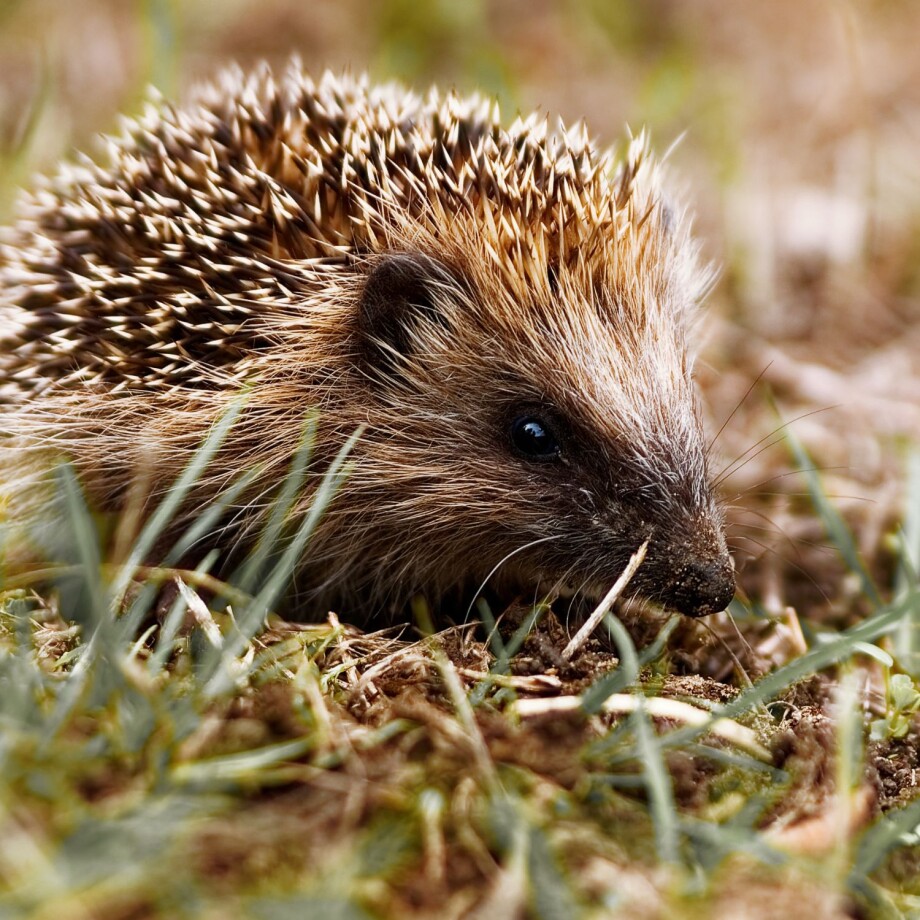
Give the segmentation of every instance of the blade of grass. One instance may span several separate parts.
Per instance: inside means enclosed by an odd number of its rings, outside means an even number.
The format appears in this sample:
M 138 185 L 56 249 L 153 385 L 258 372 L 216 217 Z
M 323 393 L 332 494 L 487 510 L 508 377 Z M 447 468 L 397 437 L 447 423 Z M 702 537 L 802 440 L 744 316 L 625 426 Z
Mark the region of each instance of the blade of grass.
M 773 783 L 780 784 L 789 782 L 789 774 L 785 771 L 748 755 L 701 743 L 691 742 L 682 747 L 682 751 L 711 760 L 722 765 L 741 768 L 746 771 L 765 773 L 769 775 Z
M 494 677 L 506 674 L 511 660 L 521 647 L 536 625 L 550 608 L 548 602 L 537 604 L 518 627 L 507 644 L 503 643 L 500 637 L 490 610 L 484 599 L 479 598 L 477 606 L 481 613 L 486 609 L 493 625 L 490 635 L 494 649 L 498 648 L 495 661 L 490 669 L 490 676 L 482 679 L 470 693 L 470 703 L 474 706 L 479 705 L 494 684 Z
M 693 846 L 697 860 L 705 871 L 711 872 L 727 857 L 736 856 L 742 853 L 750 855 L 765 865 L 778 865 L 788 861 L 788 855 L 770 846 L 763 834 L 750 827 L 720 824 L 689 818 L 682 818 L 680 822 L 680 831 Z
M 231 486 L 210 503 L 185 532 L 164 558 L 160 568 L 167 568 L 179 562 L 188 551 L 202 538 L 212 533 L 229 507 L 259 475 L 260 470 L 256 468 L 244 472 Z M 152 580 L 148 580 L 141 586 L 136 598 L 132 601 L 128 612 L 118 619 L 118 628 L 125 641 L 131 641 L 144 619 L 148 616 L 153 605 L 161 595 L 162 585 Z M 217 552 L 212 550 L 210 566 L 216 561 Z
M 111 593 L 116 604 L 120 601 L 132 580 L 137 568 L 147 557 L 156 542 L 175 515 L 189 492 L 200 479 L 242 412 L 246 401 L 245 395 L 236 398 L 212 427 L 203 443 L 180 476 L 148 519 L 137 538 L 130 554 L 113 583 Z
M 831 640 L 816 647 L 772 673 L 741 693 L 737 698 L 719 709 L 718 715 L 732 718 L 770 700 L 780 692 L 800 680 L 810 676 L 826 667 L 859 653 L 859 644 L 872 642 L 896 629 L 904 617 L 918 601 L 918 597 L 911 597 L 890 605 L 874 616 L 850 628 Z
M 297 759 L 310 752 L 314 742 L 312 736 L 273 744 L 241 752 L 178 765 L 171 770 L 171 781 L 178 785 L 213 786 L 221 787 L 228 783 L 241 783 L 258 785 L 260 772 L 286 761 Z
M 359 429 L 349 437 L 325 472 L 303 520 L 266 579 L 261 590 L 238 619 L 236 632 L 228 638 L 219 654 L 212 655 L 202 670 L 206 680 L 205 694 L 212 697 L 226 692 L 236 683 L 232 671 L 239 656 L 262 625 L 266 617 L 288 585 L 321 516 L 349 474 L 347 458 L 363 430 Z
M 610 614 L 605 618 L 605 623 L 616 645 L 620 662 L 616 670 L 602 675 L 583 693 L 583 706 L 586 712 L 591 713 L 599 711 L 608 697 L 622 692 L 635 683 L 642 668 L 659 657 L 666 646 L 669 638 L 680 621 L 680 617 L 676 615 L 669 618 L 654 640 L 638 655 L 628 632 L 619 619 Z
M 98 534 L 91 517 L 75 474 L 69 463 L 62 463 L 54 470 L 58 487 L 63 498 L 71 537 L 70 543 L 77 565 L 75 578 L 69 578 L 61 584 L 61 602 L 65 616 L 81 625 L 89 632 L 98 628 L 106 615 L 105 591 L 102 581 Z M 77 587 L 74 594 L 73 586 L 75 582 Z
M 211 534 L 232 505 L 262 473 L 261 467 L 255 467 L 246 471 L 226 490 L 220 493 L 194 521 L 164 557 L 162 567 L 169 567 L 179 563 L 188 552 L 203 538 Z
M 486 599 L 480 596 L 475 601 L 476 607 L 486 631 L 487 641 L 492 653 L 497 660 L 507 656 L 505 651 L 504 642 L 497 627 L 497 622 Z
M 574 920 L 584 915 L 576 899 L 568 878 L 562 870 L 547 834 L 542 828 L 532 825 L 528 828 L 526 849 L 527 863 L 527 875 L 531 890 L 532 916 L 537 920 L 556 920 L 556 918 L 570 918 Z
M 842 517 L 829 500 L 822 485 L 820 472 L 814 468 L 814 463 L 797 437 L 790 428 L 787 432 L 786 436 L 796 461 L 806 479 L 807 486 L 814 506 L 830 539 L 836 546 L 848 568 L 858 576 L 864 594 L 876 605 L 882 605 L 882 599 L 861 557 L 852 534 Z
M 289 582 L 320 518 L 349 474 L 346 461 L 361 433 L 357 430 L 342 447 L 326 472 L 311 502 L 309 510 L 294 536 L 266 578 L 265 583 L 247 613 L 250 628 L 258 628 L 258 623 L 276 602 Z
M 811 676 L 829 665 L 843 661 L 857 652 L 859 643 L 873 641 L 893 631 L 919 598 L 912 596 L 883 608 L 880 613 L 852 627 L 835 638 L 813 649 L 749 687 L 733 700 L 713 710 L 709 722 L 698 727 L 684 727 L 673 730 L 660 740 L 666 746 L 681 745 L 700 736 L 711 727 L 711 723 L 720 718 L 734 719 L 761 706 L 798 681 Z
M 870 827 L 863 834 L 858 844 L 850 879 L 852 885 L 872 873 L 894 849 L 906 845 L 917 845 L 920 828 L 920 799 L 916 799 L 906 806 L 883 815 Z
M 598 712 L 609 697 L 624 690 L 633 685 L 638 678 L 640 669 L 638 655 L 631 637 L 619 619 L 609 612 L 604 621 L 605 625 L 615 644 L 619 661 L 616 670 L 603 675 L 590 686 L 582 695 L 582 706 L 586 712 L 592 714 Z
M 303 487 L 314 446 L 318 414 L 310 412 L 305 420 L 299 444 L 279 493 L 273 500 L 268 520 L 253 551 L 234 574 L 231 582 L 244 592 L 251 594 L 271 554 L 279 544 L 284 527 L 292 507 Z
M 54 708 L 43 726 L 42 743 L 45 748 L 62 728 L 76 708 L 89 686 L 97 656 L 100 632 L 97 630 L 84 645 L 76 663 L 67 675 L 60 690 Z
M 670 774 L 665 763 L 661 747 L 643 705 L 642 697 L 637 697 L 637 706 L 630 718 L 635 734 L 637 747 L 643 767 L 646 787 L 659 857 L 664 863 L 676 863 L 679 858 L 679 843 L 680 839 L 679 822 Z
M 906 505 L 895 588 L 895 597 L 902 597 L 918 591 L 918 574 L 920 570 L 920 451 L 914 451 L 909 458 L 908 467 Z M 920 604 L 918 604 L 901 623 L 893 638 L 893 651 L 901 667 L 913 677 L 920 677 Z
M 855 671 L 845 672 L 835 691 L 834 699 L 836 745 L 835 772 L 835 793 L 833 813 L 837 831 L 835 845 L 829 860 L 838 878 L 844 879 L 851 861 L 851 833 L 854 797 L 863 777 L 862 763 L 864 754 L 863 715 L 860 697 L 860 677 Z

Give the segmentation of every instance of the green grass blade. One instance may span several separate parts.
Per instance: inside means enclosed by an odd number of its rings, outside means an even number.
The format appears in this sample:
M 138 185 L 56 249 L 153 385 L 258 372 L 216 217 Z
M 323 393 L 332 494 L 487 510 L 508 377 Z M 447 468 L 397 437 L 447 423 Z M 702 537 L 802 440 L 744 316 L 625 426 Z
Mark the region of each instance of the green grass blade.
M 734 719 L 761 706 L 798 681 L 811 676 L 829 665 L 841 662 L 857 653 L 859 644 L 863 642 L 871 642 L 893 631 L 918 599 L 908 598 L 888 606 L 875 616 L 860 623 L 775 671 L 745 690 L 733 700 L 713 710 L 712 721 L 721 718 Z M 661 740 L 662 744 L 669 747 L 683 744 L 700 736 L 708 730 L 708 725 L 679 728 L 671 731 Z
M 317 422 L 316 412 L 311 412 L 305 420 L 298 448 L 294 456 L 279 493 L 273 500 L 268 520 L 253 551 L 232 578 L 232 583 L 242 591 L 251 594 L 263 573 L 264 567 L 280 542 L 290 511 L 302 490 L 314 446 Z
M 115 599 L 121 598 L 128 587 L 138 566 L 142 564 L 181 506 L 189 492 L 200 479 L 242 412 L 245 404 L 244 397 L 237 397 L 212 427 L 203 443 L 180 476 L 148 519 L 137 538 L 128 559 L 121 568 L 113 586 L 112 592 Z
M 261 476 L 261 469 L 257 467 L 246 471 L 227 489 L 219 494 L 185 531 L 163 559 L 162 566 L 169 567 L 177 564 L 204 538 L 212 534 L 233 503 Z
M 487 611 L 492 624 L 490 631 L 490 642 L 494 655 L 497 648 L 496 659 L 490 669 L 490 675 L 502 675 L 507 673 L 510 663 L 534 628 L 550 608 L 546 602 L 535 605 L 519 626 L 506 644 L 502 641 L 490 610 L 485 600 L 481 598 L 476 602 L 480 613 Z M 470 702 L 474 707 L 480 704 L 494 684 L 492 676 L 483 678 L 470 693 Z M 488 622 L 484 616 L 484 625 Z
M 486 633 L 489 647 L 496 660 L 509 657 L 506 652 L 504 642 L 498 629 L 496 620 L 487 601 L 484 597 L 478 597 L 476 601 L 476 608 L 479 614 Z
M 747 772 L 765 773 L 770 776 L 772 782 L 778 784 L 787 783 L 790 778 L 787 772 L 746 754 L 705 744 L 689 742 L 681 747 L 683 752 L 704 758 L 728 767 L 737 767 Z
M 547 835 L 540 827 L 531 825 L 527 831 L 527 874 L 531 891 L 531 911 L 535 920 L 575 920 L 585 914 L 575 898 L 568 880 L 560 866 Z
M 78 623 L 89 632 L 99 627 L 108 611 L 105 587 L 103 583 L 98 535 L 72 467 L 67 463 L 62 463 L 55 470 L 57 484 L 64 501 L 64 506 L 71 538 L 68 545 L 74 556 L 72 561 L 76 563 L 75 575 L 62 580 L 60 587 L 62 611 L 66 618 Z
M 251 606 L 256 615 L 250 615 L 250 619 L 261 620 L 276 602 L 289 582 L 320 518 L 347 477 L 349 471 L 346 465 L 346 460 L 359 436 L 356 431 L 341 449 L 325 474 L 311 502 L 310 508 L 294 536 L 266 578 L 264 585 Z M 257 624 L 253 622 L 252 627 L 257 629 Z
M 741 693 L 737 698 L 718 710 L 718 715 L 733 718 L 772 699 L 779 693 L 798 681 L 810 676 L 828 666 L 842 661 L 859 652 L 859 644 L 872 642 L 896 629 L 917 602 L 917 598 L 908 598 L 886 607 L 873 617 L 854 626 L 775 671 Z
M 636 746 L 642 763 L 659 858 L 665 863 L 676 863 L 679 858 L 679 818 L 676 807 L 671 779 L 663 756 L 662 747 L 655 734 L 654 729 L 641 704 L 630 717 L 636 739 Z
M 900 550 L 900 556 L 895 586 L 895 597 L 903 597 L 919 593 L 918 574 L 920 570 L 920 451 L 915 451 L 909 456 L 908 467 L 906 504 Z M 915 677 L 920 677 L 920 603 L 917 603 L 900 625 L 893 638 L 893 650 L 899 664 L 906 672 Z
M 85 644 L 76 663 L 67 676 L 59 692 L 54 708 L 44 724 L 42 733 L 44 745 L 49 743 L 64 725 L 75 710 L 89 688 L 98 653 L 100 632 L 97 630 Z
M 586 712 L 593 713 L 598 711 L 606 699 L 616 693 L 622 692 L 635 683 L 642 668 L 659 657 L 667 645 L 668 639 L 680 622 L 680 616 L 673 616 L 667 621 L 653 641 L 641 653 L 637 652 L 628 632 L 618 618 L 608 613 L 605 623 L 615 642 L 620 661 L 616 670 L 603 675 L 588 688 L 583 695 L 583 706 Z
M 878 819 L 862 836 L 859 842 L 850 878 L 852 883 L 867 876 L 876 869 L 893 850 L 904 845 L 917 845 L 918 831 L 920 827 L 920 799 L 916 799 L 905 807 L 889 812 Z
M 806 479 L 807 486 L 814 506 L 830 539 L 837 548 L 848 568 L 858 576 L 864 593 L 875 605 L 880 605 L 882 600 L 878 590 L 861 557 L 852 534 L 842 517 L 829 500 L 824 490 L 819 472 L 801 442 L 791 430 L 787 428 L 787 438 L 796 461 Z
M 178 765 L 172 770 L 171 777 L 174 784 L 222 788 L 229 783 L 236 784 L 259 785 L 260 777 L 267 769 L 283 762 L 297 759 L 310 752 L 314 745 L 313 737 L 304 737 L 241 752 Z
M 788 861 L 789 855 L 771 847 L 769 839 L 750 826 L 731 824 L 720 824 L 689 818 L 681 818 L 680 830 L 685 839 L 691 844 L 697 864 L 707 873 L 711 873 L 727 857 L 736 857 L 742 854 L 747 854 L 765 865 L 778 865 Z
M 213 532 L 232 504 L 258 476 L 259 470 L 252 469 L 240 476 L 230 488 L 220 494 L 196 519 L 162 560 L 161 566 L 167 568 L 181 562 L 183 558 L 200 540 Z M 123 637 L 129 640 L 133 637 L 161 594 L 162 585 L 153 580 L 142 585 L 127 612 L 118 619 L 118 628 Z M 216 560 L 216 554 L 211 561 L 211 566 Z
M 608 613 L 604 620 L 607 629 L 616 645 L 619 662 L 615 670 L 605 674 L 593 683 L 582 695 L 582 705 L 586 712 L 594 714 L 599 711 L 605 700 L 615 693 L 621 692 L 632 685 L 638 678 L 640 668 L 638 655 L 629 633 L 618 618 Z
M 663 655 L 671 636 L 683 620 L 682 615 L 673 615 L 666 622 L 652 642 L 639 653 L 638 663 L 640 670 L 658 659 Z
M 231 674 L 233 663 L 259 629 L 289 583 L 320 518 L 349 474 L 347 458 L 361 434 L 361 428 L 352 434 L 340 450 L 323 476 L 303 521 L 267 576 L 260 591 L 239 618 L 237 631 L 227 640 L 220 656 L 212 659 L 203 672 L 209 676 L 205 692 L 210 696 L 223 694 L 233 686 L 235 679 Z

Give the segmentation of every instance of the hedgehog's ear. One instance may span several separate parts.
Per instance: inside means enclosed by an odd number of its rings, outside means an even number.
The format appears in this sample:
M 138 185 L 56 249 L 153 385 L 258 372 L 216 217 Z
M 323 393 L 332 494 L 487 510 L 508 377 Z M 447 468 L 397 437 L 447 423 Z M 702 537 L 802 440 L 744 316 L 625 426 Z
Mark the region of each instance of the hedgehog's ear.
M 417 322 L 425 319 L 443 324 L 444 318 L 439 311 L 435 290 L 451 283 L 451 275 L 444 265 L 429 257 L 418 254 L 394 253 L 383 257 L 373 265 L 365 281 L 358 307 L 358 326 L 365 353 L 375 364 L 399 354 L 406 355 L 410 349 L 410 331 Z

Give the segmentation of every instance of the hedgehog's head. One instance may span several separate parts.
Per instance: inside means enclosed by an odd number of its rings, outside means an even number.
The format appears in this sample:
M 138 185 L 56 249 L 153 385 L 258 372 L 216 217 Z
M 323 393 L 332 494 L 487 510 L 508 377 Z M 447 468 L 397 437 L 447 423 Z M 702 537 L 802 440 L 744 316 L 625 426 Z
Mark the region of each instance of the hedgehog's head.
M 494 569 L 527 584 L 554 582 L 597 594 L 612 584 L 642 542 L 650 541 L 646 557 L 628 590 L 691 616 L 723 610 L 734 594 L 734 576 L 708 474 L 706 450 L 686 342 L 688 321 L 707 281 L 684 227 L 656 206 L 644 215 L 612 213 L 611 223 L 590 239 L 532 232 L 520 246 L 496 246 L 496 228 L 475 215 L 441 221 L 430 235 L 419 234 L 399 251 L 382 252 L 367 262 L 356 298 L 355 324 L 361 374 L 368 393 L 368 429 L 363 450 L 367 480 L 396 486 L 376 502 L 374 518 L 401 522 L 403 547 L 394 547 L 390 561 L 438 582 L 484 578 Z

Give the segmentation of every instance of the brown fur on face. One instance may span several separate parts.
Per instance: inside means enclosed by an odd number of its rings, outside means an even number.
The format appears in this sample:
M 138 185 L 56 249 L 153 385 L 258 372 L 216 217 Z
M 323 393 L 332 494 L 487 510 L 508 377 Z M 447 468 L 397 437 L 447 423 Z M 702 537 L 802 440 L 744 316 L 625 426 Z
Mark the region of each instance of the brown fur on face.
M 536 118 L 502 129 L 493 106 L 476 98 L 418 98 L 405 91 L 327 75 L 315 85 L 295 66 L 277 83 L 266 70 L 249 77 L 233 71 L 181 110 L 157 104 L 111 147 L 106 165 L 71 167 L 26 200 L 3 250 L 0 385 L 11 470 L 27 478 L 35 457 L 50 446 L 73 456 L 97 501 L 117 507 L 140 470 L 165 489 L 242 385 L 252 385 L 247 408 L 197 491 L 198 506 L 247 466 L 259 465 L 263 473 L 222 537 L 232 543 L 258 531 L 264 496 L 285 475 L 308 409 L 319 410 L 316 475 L 353 431 L 363 425 L 349 479 L 323 519 L 301 567 L 301 593 L 369 612 L 413 593 L 479 585 L 494 569 L 515 583 L 559 582 L 596 591 L 613 582 L 639 544 L 650 539 L 648 557 L 632 584 L 638 592 L 692 614 L 722 609 L 734 586 L 718 510 L 710 491 L 686 336 L 707 282 L 683 217 L 661 204 L 658 172 L 642 139 L 632 142 L 624 162 L 594 149 L 581 132 L 550 134 Z M 544 422 L 560 448 L 551 457 L 535 458 L 516 448 L 511 431 L 522 417 Z M 299 509 L 310 506 L 310 476 Z

